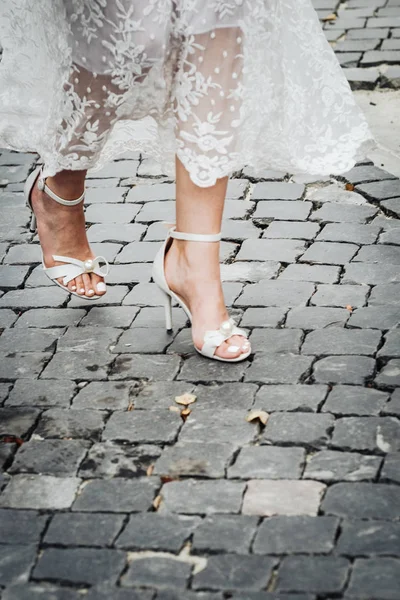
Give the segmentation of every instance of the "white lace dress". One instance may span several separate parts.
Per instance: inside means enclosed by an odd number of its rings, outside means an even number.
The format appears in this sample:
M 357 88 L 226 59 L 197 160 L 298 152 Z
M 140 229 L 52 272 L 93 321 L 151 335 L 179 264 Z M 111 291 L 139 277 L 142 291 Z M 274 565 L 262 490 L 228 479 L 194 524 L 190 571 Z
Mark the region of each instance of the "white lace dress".
M 129 150 L 148 154 L 162 164 L 164 172 L 173 173 L 176 154 L 186 167 L 193 181 L 200 186 L 210 186 L 219 178 L 250 164 L 255 171 L 267 168 L 294 173 L 336 174 L 350 169 L 371 144 L 371 135 L 332 50 L 326 40 L 310 0 L 17 0 L 0 0 L 0 46 L 4 49 L 0 67 L 0 147 L 39 152 L 45 165 L 45 175 L 52 175 L 62 169 L 100 168 L 108 161 Z

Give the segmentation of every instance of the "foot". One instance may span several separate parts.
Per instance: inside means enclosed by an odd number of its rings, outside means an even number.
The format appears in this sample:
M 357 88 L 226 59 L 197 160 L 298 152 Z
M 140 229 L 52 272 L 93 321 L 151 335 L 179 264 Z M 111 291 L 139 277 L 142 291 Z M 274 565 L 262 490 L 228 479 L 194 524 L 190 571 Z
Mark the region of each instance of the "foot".
M 198 349 L 202 349 L 204 342 L 204 336 L 207 330 L 218 330 L 223 322 L 229 319 L 224 300 L 219 267 L 219 243 L 204 243 L 188 242 L 175 239 L 167 252 L 165 260 L 165 273 L 167 282 L 171 290 L 181 298 L 189 308 L 192 314 L 192 335 L 194 344 Z M 226 359 L 235 359 L 250 351 L 250 344 L 246 337 L 235 335 L 219 346 L 215 352 L 216 356 Z
M 66 256 L 84 261 L 88 259 L 96 258 L 91 250 L 87 239 L 83 206 L 83 202 L 75 206 L 65 206 L 59 204 L 47 196 L 46 192 L 38 190 L 37 180 L 31 194 L 31 203 L 37 220 L 38 234 L 42 248 L 44 264 L 48 268 L 62 264 L 64 264 L 53 260 L 53 255 Z M 103 278 L 93 273 L 85 273 L 69 282 L 67 287 L 70 291 L 89 298 L 95 295 L 103 296 L 106 291 L 106 286 Z M 59 189 L 53 189 L 48 182 L 50 189 L 62 197 L 69 199 L 67 194 L 63 195 L 63 191 Z M 58 278 L 58 282 L 63 285 L 63 278 Z

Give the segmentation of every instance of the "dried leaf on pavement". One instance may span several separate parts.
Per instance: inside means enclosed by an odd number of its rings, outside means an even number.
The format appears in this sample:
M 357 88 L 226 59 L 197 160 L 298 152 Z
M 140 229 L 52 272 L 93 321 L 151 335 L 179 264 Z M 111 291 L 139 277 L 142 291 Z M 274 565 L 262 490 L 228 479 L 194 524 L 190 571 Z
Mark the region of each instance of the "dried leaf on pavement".
M 265 426 L 268 420 L 269 416 L 270 415 L 266 412 L 261 410 L 252 410 L 246 417 L 246 421 L 248 422 L 252 422 L 256 420 L 259 420 Z
M 195 402 L 196 402 L 197 398 L 195 395 L 189 393 L 185 393 L 184 395 L 178 396 L 175 397 L 175 402 L 180 405 L 187 406 Z

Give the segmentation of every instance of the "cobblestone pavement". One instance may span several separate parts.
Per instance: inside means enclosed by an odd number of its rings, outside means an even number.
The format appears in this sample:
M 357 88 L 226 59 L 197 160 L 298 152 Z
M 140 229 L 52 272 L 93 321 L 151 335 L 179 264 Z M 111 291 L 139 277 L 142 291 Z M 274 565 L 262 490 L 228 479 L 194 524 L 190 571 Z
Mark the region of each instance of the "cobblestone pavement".
M 174 183 L 160 175 L 153 161 L 132 155 L 114 162 L 88 180 L 87 209 L 90 241 L 113 263 L 107 296 L 96 304 L 70 298 L 41 273 L 39 244 L 27 233 L 28 211 L 23 207 L 22 185 L 37 158 L 3 151 L 0 155 L 1 216 L 0 235 L 0 468 L 0 600 L 223 600 L 400 600 L 400 181 L 369 163 L 360 164 L 343 177 L 306 185 L 284 174 L 268 171 L 257 181 L 247 169 L 231 180 L 224 219 L 223 272 L 227 301 L 243 326 L 250 329 L 255 353 L 252 361 L 235 365 L 218 364 L 193 354 L 186 319 L 176 307 L 174 335 L 164 333 L 161 300 L 150 279 L 150 263 L 166 231 L 159 221 L 173 219 Z M 392 42 L 400 32 L 399 0 L 354 0 L 335 24 L 356 31 L 392 32 Z M 187 393 L 198 397 L 187 416 L 174 399 Z M 245 421 L 253 409 L 269 413 L 268 423 Z M 335 2 L 318 0 L 322 13 L 335 8 Z M 371 6 L 380 9 L 370 17 Z M 358 52 L 352 44 L 345 51 Z

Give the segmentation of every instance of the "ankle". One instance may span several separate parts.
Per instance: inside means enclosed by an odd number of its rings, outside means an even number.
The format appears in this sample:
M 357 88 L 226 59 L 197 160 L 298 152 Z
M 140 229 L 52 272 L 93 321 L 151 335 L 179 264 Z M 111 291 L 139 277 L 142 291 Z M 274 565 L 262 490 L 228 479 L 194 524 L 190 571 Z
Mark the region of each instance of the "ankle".
M 71 176 L 73 177 L 60 177 L 57 175 L 53 177 L 48 177 L 46 180 L 46 184 L 50 189 L 53 193 L 59 196 L 65 200 L 75 200 L 81 196 L 85 189 L 85 179 L 81 177 Z

